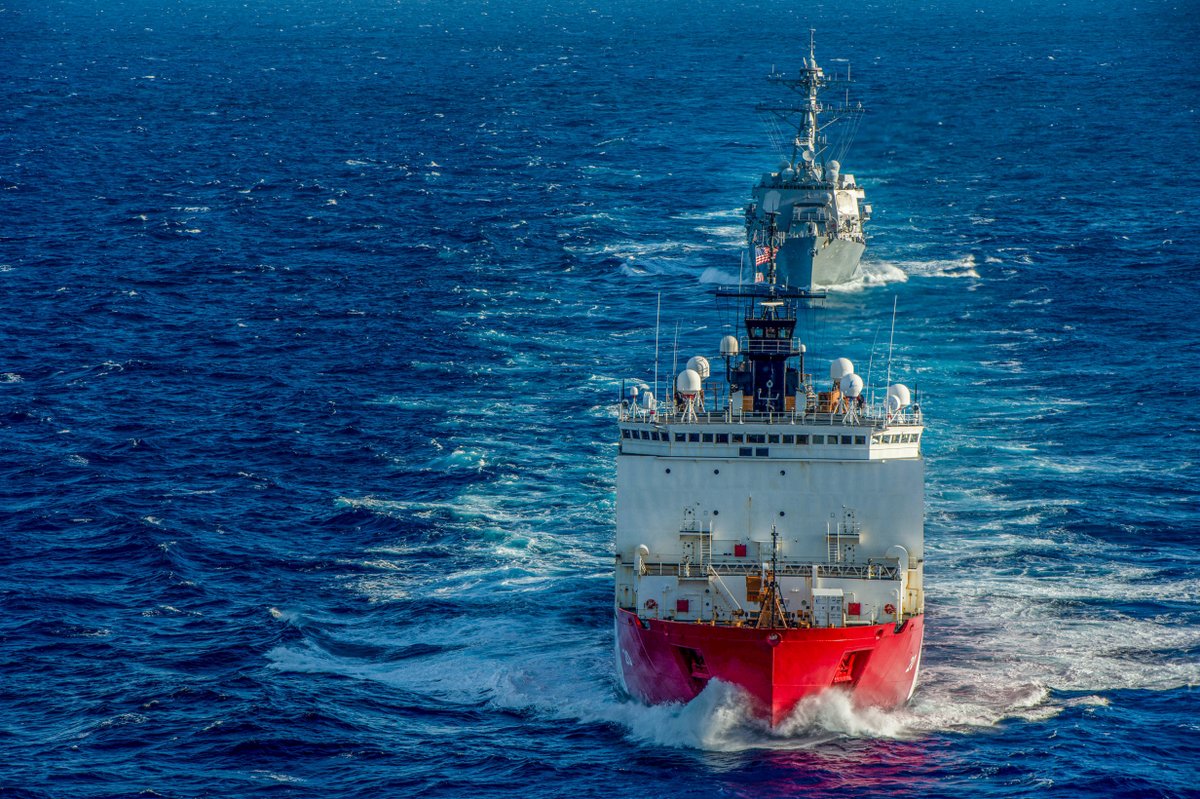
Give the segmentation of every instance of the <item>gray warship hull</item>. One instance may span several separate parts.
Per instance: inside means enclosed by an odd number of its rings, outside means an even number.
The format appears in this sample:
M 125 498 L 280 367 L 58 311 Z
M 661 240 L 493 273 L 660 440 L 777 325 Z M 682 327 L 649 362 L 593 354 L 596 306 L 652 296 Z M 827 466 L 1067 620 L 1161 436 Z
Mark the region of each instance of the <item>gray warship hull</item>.
M 857 275 L 861 257 L 866 248 L 863 242 L 836 238 L 832 239 L 806 236 L 791 238 L 784 242 L 777 253 L 776 260 L 780 283 L 796 288 L 805 289 L 840 285 L 849 282 Z
M 822 100 L 822 91 L 846 86 L 849 82 L 849 67 L 844 77 L 827 75 L 816 62 L 813 37 L 810 31 L 810 49 L 797 76 L 774 73 L 768 79 L 791 90 L 790 101 L 757 107 L 771 116 L 776 130 L 793 130 L 789 149 L 775 171 L 763 173 L 746 208 L 745 228 L 750 257 L 757 268 L 756 280 L 776 281 L 797 289 L 812 291 L 849 282 L 856 277 L 866 242 L 865 224 L 871 216 L 871 206 L 866 203 L 865 192 L 832 155 L 849 147 L 849 137 L 839 146 L 830 143 L 827 133 L 835 122 L 854 120 L 849 136 L 863 112 L 861 104 L 852 105 L 847 94 L 844 102 Z M 822 123 L 822 115 L 832 119 Z

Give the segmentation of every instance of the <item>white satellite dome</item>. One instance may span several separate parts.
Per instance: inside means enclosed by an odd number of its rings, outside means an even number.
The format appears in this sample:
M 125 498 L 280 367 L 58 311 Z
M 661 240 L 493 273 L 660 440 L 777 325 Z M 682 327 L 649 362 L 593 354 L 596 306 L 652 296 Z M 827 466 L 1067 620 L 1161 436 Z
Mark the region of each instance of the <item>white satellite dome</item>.
M 839 381 L 843 377 L 854 372 L 854 367 L 852 362 L 848 359 L 843 357 L 832 361 L 830 367 L 830 376 L 832 380 Z
M 684 369 L 678 376 L 676 382 L 676 388 L 679 393 L 685 396 L 691 396 L 700 392 L 701 388 L 701 378 L 699 373 L 692 369 Z
M 651 410 L 656 408 L 657 403 L 652 392 L 648 390 L 642 393 L 641 398 L 643 407 Z
M 722 338 L 720 346 L 720 352 L 722 356 L 727 357 L 736 356 L 739 352 L 739 346 L 737 338 L 731 335 L 727 335 Z
M 711 372 L 709 361 L 704 356 L 693 356 L 687 363 L 687 369 L 697 372 L 702 380 L 706 379 L 710 376 Z
M 911 404 L 911 398 L 909 390 L 904 384 L 894 384 L 888 387 L 887 392 L 888 402 L 890 408 L 892 398 L 895 397 L 897 404 L 897 409 L 906 407 Z
M 863 381 L 861 377 L 856 374 L 852 373 L 843 376 L 840 381 L 840 387 L 843 394 L 847 397 L 852 399 L 860 396 L 863 386 Z

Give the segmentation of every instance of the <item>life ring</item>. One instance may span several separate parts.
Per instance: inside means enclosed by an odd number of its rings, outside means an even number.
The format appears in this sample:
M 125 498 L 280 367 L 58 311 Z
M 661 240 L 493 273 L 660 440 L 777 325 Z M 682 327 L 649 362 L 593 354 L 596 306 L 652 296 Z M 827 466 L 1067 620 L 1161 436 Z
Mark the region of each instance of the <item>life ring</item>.
M 886 614 L 894 615 L 896 611 L 895 605 L 889 603 L 884 605 L 883 609 Z
M 657 608 L 658 604 L 656 600 L 652 598 L 646 600 L 644 604 L 644 608 L 648 610 L 652 610 Z

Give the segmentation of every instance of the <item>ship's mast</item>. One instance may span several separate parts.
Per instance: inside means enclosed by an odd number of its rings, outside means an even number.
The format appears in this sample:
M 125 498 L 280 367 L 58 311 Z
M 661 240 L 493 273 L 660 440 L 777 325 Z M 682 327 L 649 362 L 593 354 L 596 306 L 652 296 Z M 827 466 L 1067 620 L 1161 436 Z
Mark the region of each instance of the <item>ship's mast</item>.
M 823 74 L 815 60 L 815 29 L 810 29 L 810 50 L 809 57 L 802 72 L 800 84 L 807 92 L 803 126 L 794 140 L 792 162 L 795 164 L 803 146 L 805 152 L 816 153 L 816 136 L 820 109 L 818 93 L 823 80 Z M 811 157 L 806 160 L 811 171 Z
M 790 626 L 784 606 L 776 576 L 778 572 L 778 553 L 779 543 L 777 529 L 773 526 L 771 531 L 772 545 L 771 567 L 767 577 L 766 585 L 760 598 L 760 611 L 756 624 L 756 628 L 781 628 L 786 629 Z
M 771 291 L 774 292 L 777 280 L 776 261 L 776 254 L 778 249 L 776 220 L 777 212 L 771 211 L 767 213 L 768 219 L 766 234 L 766 243 L 768 259 L 768 272 L 766 278 Z
M 861 106 L 853 107 L 847 101 L 844 105 L 828 106 L 821 104 L 820 95 L 823 90 L 833 85 L 849 85 L 849 67 L 844 79 L 829 79 L 815 60 L 815 29 L 810 29 L 810 48 L 808 56 L 803 62 L 803 67 L 795 77 L 779 74 L 770 75 L 769 80 L 783 85 L 800 95 L 802 99 L 796 105 L 774 106 L 759 105 L 758 110 L 771 114 L 796 130 L 792 142 L 790 162 L 794 168 L 812 178 L 818 177 L 818 157 L 823 155 L 824 143 L 821 137 L 821 131 L 842 117 L 863 112 Z M 820 121 L 821 113 L 832 112 L 837 116 L 823 127 Z

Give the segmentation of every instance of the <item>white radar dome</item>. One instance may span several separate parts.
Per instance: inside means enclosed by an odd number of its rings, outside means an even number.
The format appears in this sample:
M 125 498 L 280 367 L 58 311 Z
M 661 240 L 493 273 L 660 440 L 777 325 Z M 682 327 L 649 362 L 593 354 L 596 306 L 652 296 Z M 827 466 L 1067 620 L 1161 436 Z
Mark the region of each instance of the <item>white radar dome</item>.
M 695 371 L 700 376 L 701 380 L 707 379 L 711 373 L 710 365 L 707 359 L 702 356 L 693 356 L 687 363 L 687 369 Z
M 831 160 L 828 164 L 829 171 L 835 173 L 839 172 L 841 167 L 840 163 L 836 160 Z
M 641 398 L 643 407 L 650 409 L 654 409 L 657 403 L 652 392 L 648 390 L 642 393 Z
M 855 368 L 849 359 L 843 357 L 832 361 L 830 367 L 830 378 L 835 381 L 839 381 L 845 376 L 853 373 Z
M 701 377 L 694 369 L 684 369 L 678 376 L 676 382 L 676 388 L 679 393 L 685 396 L 696 395 L 701 389 Z
M 887 388 L 887 396 L 890 405 L 892 397 L 895 397 L 899 408 L 908 407 L 911 403 L 911 398 L 909 390 L 904 384 L 893 384 Z
M 840 387 L 843 394 L 849 398 L 857 398 L 861 393 L 863 386 L 863 381 L 861 377 L 856 374 L 851 373 L 843 376 L 840 381 Z
M 736 356 L 739 352 L 739 346 L 737 338 L 731 335 L 727 335 L 722 338 L 720 346 L 720 351 L 721 355 L 727 357 Z

